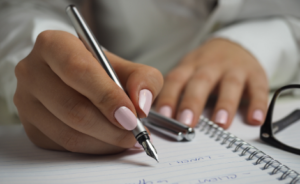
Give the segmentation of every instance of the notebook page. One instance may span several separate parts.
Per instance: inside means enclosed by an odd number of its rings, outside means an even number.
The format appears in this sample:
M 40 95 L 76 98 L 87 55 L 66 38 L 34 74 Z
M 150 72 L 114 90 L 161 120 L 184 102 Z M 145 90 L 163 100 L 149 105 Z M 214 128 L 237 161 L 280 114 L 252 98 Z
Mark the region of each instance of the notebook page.
M 0 126 L 0 183 L 28 183 L 32 184 L 39 183 L 107 183 L 130 184 L 144 184 L 171 183 L 176 184 L 219 183 L 285 183 L 276 179 L 279 175 L 272 176 L 268 174 L 270 170 L 261 170 L 262 165 L 253 165 L 254 161 L 246 161 L 246 157 L 241 157 L 236 153 L 210 138 L 203 133 L 196 129 L 196 138 L 191 142 L 175 142 L 153 135 L 153 142 L 158 151 L 160 163 L 156 163 L 153 159 L 149 158 L 143 151 L 135 150 L 129 150 L 121 154 L 109 156 L 96 156 L 44 150 L 35 147 L 27 138 L 21 126 L 8 127 Z

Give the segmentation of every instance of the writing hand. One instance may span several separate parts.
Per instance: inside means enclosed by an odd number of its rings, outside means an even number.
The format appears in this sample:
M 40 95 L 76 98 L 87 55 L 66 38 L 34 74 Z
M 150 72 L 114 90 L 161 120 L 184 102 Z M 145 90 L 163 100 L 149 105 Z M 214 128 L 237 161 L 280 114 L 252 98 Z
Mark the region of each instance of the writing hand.
M 202 111 L 208 97 L 216 86 L 218 89 L 218 99 L 213 114 L 212 119 L 225 129 L 229 127 L 237 109 L 240 100 L 244 90 L 245 90 L 250 100 L 247 118 L 248 123 L 254 125 L 258 125 L 263 122 L 267 108 L 268 94 L 268 82 L 264 70 L 255 58 L 243 48 L 239 45 L 224 39 L 217 39 L 217 38 L 207 42 L 184 57 L 177 67 L 172 70 L 165 78 L 165 83 L 161 93 L 157 99 L 156 110 L 164 115 L 176 118 L 180 121 L 191 126 L 195 126 Z M 179 102 L 179 100 L 182 93 L 182 98 Z
M 14 100 L 18 110 L 20 119 L 24 126 L 26 132 L 32 142 L 38 146 L 46 149 L 61 150 L 66 150 L 74 152 L 96 154 L 104 154 L 115 153 L 134 146 L 136 141 L 133 135 L 129 130 L 135 128 L 136 123 L 135 119 L 137 114 L 141 117 L 145 117 L 149 111 L 152 102 L 159 92 L 163 83 L 163 79 L 159 71 L 151 67 L 127 61 L 108 52 L 106 54 L 117 74 L 128 95 L 112 81 L 102 67 L 78 38 L 68 33 L 60 31 L 47 31 L 40 34 L 31 53 L 16 66 L 15 72 L 18 82 Z

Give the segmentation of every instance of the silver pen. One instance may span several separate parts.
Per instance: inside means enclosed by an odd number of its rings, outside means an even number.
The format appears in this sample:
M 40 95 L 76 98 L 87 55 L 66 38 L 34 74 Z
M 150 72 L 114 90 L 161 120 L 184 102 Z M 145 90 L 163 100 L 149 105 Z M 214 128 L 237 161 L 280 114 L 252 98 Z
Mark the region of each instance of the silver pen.
M 77 9 L 74 5 L 69 5 L 66 9 L 66 11 L 78 35 L 79 39 L 83 42 L 86 47 L 93 55 L 99 62 L 102 66 L 111 79 L 125 92 L 125 91 L 120 82 L 114 70 L 111 66 L 109 62 L 101 48 L 96 39 L 88 27 L 81 15 Z M 132 130 L 132 132 L 139 143 L 144 149 L 148 156 L 149 156 L 153 158 L 158 162 L 158 157 L 156 149 L 154 147 L 150 141 L 150 138 L 144 126 L 139 119 L 140 118 L 136 118 L 138 119 L 136 128 Z
M 190 141 L 195 137 L 195 133 L 194 129 L 186 125 L 181 123 L 174 119 L 166 117 L 152 110 L 151 109 L 147 118 L 143 118 L 142 121 L 144 124 L 146 126 L 152 130 L 153 130 L 171 138 L 177 141 L 182 141 L 187 140 L 185 141 Z

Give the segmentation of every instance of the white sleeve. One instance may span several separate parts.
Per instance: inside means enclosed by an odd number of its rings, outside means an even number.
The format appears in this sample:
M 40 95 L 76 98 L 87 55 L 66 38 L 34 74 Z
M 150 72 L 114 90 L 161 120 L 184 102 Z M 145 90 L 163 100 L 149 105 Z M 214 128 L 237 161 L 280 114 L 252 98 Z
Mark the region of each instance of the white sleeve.
M 218 31 L 214 33 L 213 37 L 219 37 L 227 39 L 240 45 L 251 53 L 260 63 L 264 69 L 267 75 L 269 81 L 270 89 L 275 88 L 292 82 L 299 68 L 299 52 L 295 35 L 290 25 L 287 21 L 287 19 L 281 18 L 273 18 L 271 19 L 253 20 L 240 23 L 227 27 Z
M 16 109 L 13 102 L 13 96 L 16 89 L 17 81 L 14 73 L 14 69 L 18 62 L 27 56 L 32 49 L 38 34 L 45 30 L 61 30 L 69 32 L 76 35 L 75 31 L 69 23 L 65 16 L 64 7 L 62 7 L 62 11 L 38 2 L 36 4 L 29 0 L 27 3 L 10 3 L 8 0 L 4 6 L 0 6 L 0 28 L 0 97 L 4 98 L 6 101 L 10 112 L 17 113 Z

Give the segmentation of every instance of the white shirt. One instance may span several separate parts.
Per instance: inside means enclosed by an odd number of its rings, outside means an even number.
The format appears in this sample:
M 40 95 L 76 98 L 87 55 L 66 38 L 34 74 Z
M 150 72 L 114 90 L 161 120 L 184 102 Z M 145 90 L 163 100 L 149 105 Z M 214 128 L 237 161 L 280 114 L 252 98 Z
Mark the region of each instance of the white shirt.
M 156 67 L 164 74 L 171 70 L 184 55 L 211 37 L 220 37 L 228 39 L 239 44 L 249 51 L 261 63 L 267 74 L 271 88 L 275 88 L 285 84 L 300 80 L 297 76 L 299 68 L 299 51 L 297 43 L 300 39 L 300 0 L 220 0 L 217 7 L 212 11 L 204 5 L 200 5 L 198 0 L 106 0 L 100 1 L 74 1 L 86 16 L 92 27 L 101 44 L 110 51 L 126 59 Z M 17 112 L 13 102 L 13 95 L 16 89 L 16 79 L 14 75 L 14 68 L 18 62 L 29 54 L 39 33 L 45 30 L 63 30 L 76 35 L 64 10 L 71 1 L 47 0 L 0 0 L 0 48 L 0 96 L 6 100 L 10 112 Z

